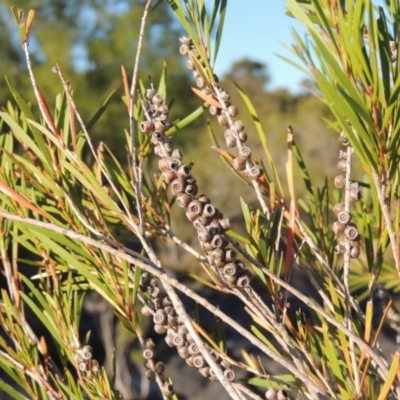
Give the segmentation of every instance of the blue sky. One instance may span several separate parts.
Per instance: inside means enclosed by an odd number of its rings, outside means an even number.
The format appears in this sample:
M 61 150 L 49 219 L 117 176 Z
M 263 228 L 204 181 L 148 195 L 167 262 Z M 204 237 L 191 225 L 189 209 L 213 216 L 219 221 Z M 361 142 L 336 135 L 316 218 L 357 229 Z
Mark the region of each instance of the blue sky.
M 266 63 L 272 79 L 269 88 L 285 87 L 292 92 L 296 92 L 300 90 L 298 83 L 305 78 L 305 74 L 275 55 L 280 54 L 295 59 L 280 42 L 290 45 L 293 41 L 291 34 L 293 27 L 302 32 L 302 27 L 291 18 L 285 15 L 285 0 L 228 0 L 228 4 L 223 35 L 216 64 L 215 66 L 217 74 L 221 76 L 228 71 L 232 63 L 244 57 L 248 57 Z

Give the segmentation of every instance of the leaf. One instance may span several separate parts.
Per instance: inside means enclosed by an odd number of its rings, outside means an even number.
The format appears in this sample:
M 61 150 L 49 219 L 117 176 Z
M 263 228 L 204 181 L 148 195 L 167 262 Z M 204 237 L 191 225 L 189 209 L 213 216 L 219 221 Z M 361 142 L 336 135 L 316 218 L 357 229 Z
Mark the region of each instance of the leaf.
M 222 37 L 223 28 L 224 26 L 227 7 L 227 0 L 222 0 L 221 2 L 219 18 L 218 27 L 215 40 L 215 45 L 213 57 L 213 62 L 214 64 L 217 58 L 220 45 Z M 211 27 L 213 25 L 213 21 L 212 23 Z
M 196 88 L 193 87 L 191 88 L 194 93 L 203 100 L 210 105 L 214 105 L 216 107 L 220 109 L 222 109 L 222 105 L 216 100 L 212 97 L 203 93 L 202 91 Z
M 379 395 L 378 400 L 384 400 L 388 398 L 388 395 L 392 388 L 392 386 L 397 375 L 399 368 L 399 354 L 400 353 L 396 352 L 393 357 L 393 359 L 387 376 L 384 384 Z
M 4 182 L 0 180 L 0 191 L 13 200 L 17 203 L 17 205 L 21 204 L 32 211 L 42 216 L 50 221 L 54 220 L 51 216 L 42 210 L 38 208 L 33 204 L 30 202 L 25 198 L 16 192 L 11 188 Z

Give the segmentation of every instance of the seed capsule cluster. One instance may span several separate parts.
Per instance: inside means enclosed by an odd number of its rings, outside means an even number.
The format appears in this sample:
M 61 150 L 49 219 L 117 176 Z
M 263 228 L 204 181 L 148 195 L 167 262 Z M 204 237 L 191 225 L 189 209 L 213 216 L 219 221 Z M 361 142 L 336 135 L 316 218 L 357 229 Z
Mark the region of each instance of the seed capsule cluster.
M 155 381 L 157 374 L 160 379 L 162 383 L 162 391 L 166 396 L 173 395 L 174 393 L 173 385 L 166 380 L 164 376 L 165 367 L 164 363 L 160 361 L 158 363 L 154 360 L 156 353 L 155 349 L 156 345 L 152 339 L 147 339 L 144 344 L 143 357 L 145 361 L 144 365 L 146 370 L 145 375 L 149 381 Z
M 86 345 L 76 351 L 74 355 L 74 359 L 80 371 L 85 372 L 86 372 L 90 371 L 95 373 L 99 371 L 99 365 L 98 361 L 92 358 L 93 351 L 91 347 L 92 346 Z
M 233 120 L 238 114 L 238 108 L 230 102 L 230 95 L 221 86 L 211 87 L 205 81 L 200 72 L 196 69 L 196 65 L 192 60 L 188 60 L 186 66 L 193 71 L 193 75 L 199 90 L 207 96 L 214 98 L 221 106 L 220 108 L 213 104 L 209 106 L 209 110 L 210 114 L 216 117 L 220 125 L 225 128 L 224 135 L 227 147 L 232 148 L 238 146 L 238 155 L 233 161 L 233 166 L 236 170 L 241 171 L 243 175 L 253 180 L 257 180 L 263 173 L 262 167 L 254 162 L 251 157 L 251 149 L 243 144 L 247 141 L 247 135 L 244 124 L 241 120 Z M 204 67 L 203 61 L 199 55 L 190 37 L 182 37 L 180 40 L 182 44 L 180 49 L 181 55 L 187 55 L 190 53 L 198 59 L 200 65 Z M 214 74 L 214 80 L 218 85 L 218 79 Z
M 266 399 L 269 400 L 284 400 L 289 398 L 287 392 L 281 389 L 277 390 L 271 388 L 267 390 L 267 391 L 265 394 Z
M 199 348 L 185 326 L 177 315 L 171 301 L 168 296 L 161 298 L 159 288 L 156 279 L 152 278 L 149 273 L 143 273 L 140 278 L 139 289 L 142 293 L 147 293 L 151 295 L 142 309 L 142 313 L 146 316 L 153 315 L 154 328 L 157 333 L 162 334 L 166 334 L 165 340 L 168 346 L 177 348 L 178 354 L 185 360 L 188 365 L 198 368 L 200 373 L 212 381 L 218 380 L 214 373 L 200 352 Z M 145 366 L 147 370 L 145 375 L 151 380 L 155 380 L 155 369 L 150 366 L 153 364 L 148 361 L 155 358 L 155 344 L 151 339 L 146 341 L 143 356 L 146 361 Z M 229 362 L 221 358 L 210 346 L 206 345 L 207 350 L 216 362 L 220 364 L 227 379 L 232 381 L 236 378 Z M 164 370 L 164 366 L 159 363 L 155 363 L 155 368 L 158 366 L 157 372 L 161 375 Z
M 188 166 L 182 163 L 182 155 L 180 151 L 173 148 L 173 141 L 164 134 L 167 128 L 168 109 L 164 104 L 164 99 L 152 89 L 148 89 L 145 94 L 146 102 L 145 108 L 147 120 L 140 123 L 140 129 L 145 133 L 151 134 L 155 153 L 160 158 L 158 164 L 165 182 L 170 185 L 171 191 L 179 206 L 186 209 L 186 216 L 193 224 L 196 229 L 201 246 L 207 253 L 207 258 L 210 264 L 218 269 L 221 276 L 228 286 L 242 288 L 249 285 L 251 278 L 249 271 L 245 269 L 243 261 L 237 259 L 236 251 L 228 247 L 228 242 L 224 234 L 230 227 L 229 219 L 223 217 L 222 213 L 214 206 L 206 195 L 197 195 L 198 191 L 197 183 Z
M 345 204 L 341 203 L 336 203 L 333 210 L 337 218 L 333 225 L 333 230 L 335 234 L 340 235 L 335 246 L 335 251 L 340 254 L 346 253 L 346 241 L 350 243 L 350 258 L 358 258 L 360 254 L 361 238 L 356 225 L 352 220 L 350 212 L 346 210 Z M 338 151 L 338 156 L 339 160 L 338 164 L 338 168 L 342 173 L 347 173 L 348 163 L 348 157 L 352 154 L 353 150 L 350 145 L 349 141 L 341 131 L 342 143 L 345 148 Z M 351 182 L 350 187 L 346 194 L 352 203 L 360 200 L 361 196 L 358 182 Z M 339 189 L 345 188 L 346 184 L 346 179 L 344 175 L 341 174 L 335 177 L 334 184 Z

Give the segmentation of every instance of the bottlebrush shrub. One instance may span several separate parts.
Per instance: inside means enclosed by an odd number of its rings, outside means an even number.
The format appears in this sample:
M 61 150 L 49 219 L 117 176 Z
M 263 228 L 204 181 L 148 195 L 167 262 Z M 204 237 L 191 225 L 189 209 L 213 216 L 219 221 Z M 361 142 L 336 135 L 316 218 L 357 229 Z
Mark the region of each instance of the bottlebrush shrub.
M 35 78 L 28 42 L 35 13 L 12 9 L 20 30 L 20 38 L 39 111 L 35 112 L 8 81 L 14 101 L 2 107 L 0 144 L 1 258 L 6 287 L 1 294 L 0 366 L 8 379 L 0 381 L 2 390 L 15 398 L 128 398 L 134 389 L 122 379 L 128 353 L 121 351 L 120 341 L 108 342 L 111 364 L 98 359 L 91 334 L 106 335 L 92 327 L 82 334 L 84 305 L 90 293 L 98 293 L 98 310 L 111 310 L 140 346 L 142 378 L 155 382 L 163 398 L 177 398 L 170 364 L 158 353 L 161 339 L 206 383 L 220 386 L 231 399 L 301 399 L 400 398 L 399 353 L 385 353 L 379 339 L 386 320 L 397 315 L 387 289 L 398 290 L 400 273 L 399 244 L 400 214 L 399 202 L 400 142 L 398 88 L 400 84 L 398 47 L 399 5 L 393 0 L 385 10 L 369 1 L 286 0 L 289 15 L 305 25 L 307 40 L 295 33 L 292 54 L 302 62 L 335 119 L 329 122 L 340 132 L 339 175 L 328 176 L 324 186 L 316 189 L 305 166 L 314 160 L 302 159 L 291 125 L 287 131 L 287 154 L 275 154 L 270 148 L 251 98 L 237 85 L 245 109 L 236 104 L 213 70 L 218 51 L 228 1 L 216 0 L 209 11 L 201 0 L 167 1 L 187 34 L 176 41 L 176 57 L 183 57 L 193 76 L 193 94 L 205 102 L 200 108 L 176 123 L 171 119 L 164 72 L 159 83 L 139 81 L 140 48 L 147 45 L 146 20 L 152 6 L 150 0 L 145 5 L 136 59 L 131 80 L 122 67 L 122 80 L 125 93 L 128 168 L 123 167 L 104 142 L 94 147 L 89 131 L 105 110 L 108 98 L 91 120 L 83 121 L 72 93 L 73 83 L 64 77 L 62 64 L 54 66 L 62 91 L 51 110 Z M 246 235 L 235 231 L 217 200 L 209 198 L 211 187 L 201 187 L 183 150 L 177 147 L 173 138 L 207 108 L 216 124 L 208 126 L 213 145 L 221 160 L 254 195 L 255 205 L 241 204 Z M 182 282 L 171 275 L 154 244 L 165 240 L 191 255 L 197 270 Z M 186 243 L 180 238 L 180 227 L 171 228 L 172 210 L 182 213 L 191 223 L 193 241 Z M 308 196 L 296 199 L 294 170 L 300 170 Z M 215 331 L 198 316 L 203 309 L 215 316 Z M 286 182 L 281 181 L 275 161 L 286 162 Z M 207 174 L 213 174 L 205 158 L 195 162 Z M 239 115 L 248 111 L 254 123 L 245 125 Z M 251 144 L 258 138 L 262 156 L 256 157 Z M 31 321 L 38 320 L 47 330 L 42 336 Z M 355 177 L 353 164 L 360 164 L 363 174 Z M 321 163 L 325 154 L 338 149 L 322 148 Z M 299 273 L 308 285 L 297 284 Z M 153 152 L 158 160 L 158 169 L 151 160 Z M 379 301 L 375 302 L 374 290 L 378 289 Z M 232 307 L 222 307 L 224 298 Z M 126 239 L 136 242 L 134 250 Z M 112 361 L 113 348 L 118 356 Z M 187 265 L 177 265 L 183 272 Z M 231 198 L 237 200 L 232 187 Z

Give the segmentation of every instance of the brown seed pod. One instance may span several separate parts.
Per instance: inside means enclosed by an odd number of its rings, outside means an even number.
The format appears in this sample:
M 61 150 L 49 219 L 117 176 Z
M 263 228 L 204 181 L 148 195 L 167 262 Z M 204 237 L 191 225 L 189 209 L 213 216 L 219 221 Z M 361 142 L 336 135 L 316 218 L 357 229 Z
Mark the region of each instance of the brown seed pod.
M 200 88 L 204 88 L 206 84 L 205 83 L 204 79 L 202 77 L 198 77 L 196 80 L 196 85 Z
M 223 359 L 224 360 L 221 360 L 220 364 L 223 369 L 229 369 L 231 368 L 231 364 L 227 360 Z
M 346 225 L 351 221 L 352 217 L 350 213 L 344 210 L 337 215 L 338 222 L 344 225 Z
M 154 298 L 158 298 L 160 294 L 161 290 L 159 287 L 154 287 L 150 289 L 149 290 L 150 296 Z
M 222 236 L 218 234 L 216 236 L 215 234 L 211 240 L 211 245 L 215 248 L 224 248 L 226 247 L 228 243 L 225 237 Z
M 154 324 L 154 328 L 155 332 L 161 335 L 161 334 L 165 334 L 167 331 L 167 327 L 164 325 L 158 324 Z
M 203 209 L 203 215 L 208 216 L 206 217 L 212 218 L 214 217 L 216 213 L 216 208 L 212 205 L 210 204 L 206 204 Z
M 149 286 L 153 287 L 157 287 L 158 286 L 158 282 L 157 279 L 153 278 L 151 278 L 149 282 Z
M 169 161 L 168 158 L 164 157 L 161 157 L 158 162 L 158 166 L 161 171 L 166 171 L 170 169 L 169 165 Z
M 93 373 L 97 373 L 100 369 L 100 366 L 97 360 L 93 359 L 92 361 L 91 359 L 91 364 L 90 368 Z
M 194 200 L 188 204 L 188 211 L 193 214 L 197 216 L 201 214 L 203 209 L 203 203 L 198 200 Z
M 178 171 L 181 166 L 182 165 L 180 160 L 170 158 L 172 159 L 168 159 L 169 167 L 172 170 L 176 172 Z
M 150 348 L 146 348 L 143 352 L 142 355 L 143 353 L 143 358 L 147 360 L 152 359 L 155 357 L 155 352 L 154 350 Z
M 267 400 L 276 400 L 277 396 L 277 393 L 275 389 L 271 388 L 266 391 L 265 396 Z
M 158 374 L 162 374 L 165 370 L 165 366 L 163 362 L 160 361 L 155 364 L 155 370 Z
M 280 390 L 277 391 L 277 394 L 276 399 L 279 400 L 284 400 L 288 399 L 288 396 L 286 391 L 280 389 Z
M 141 310 L 142 315 L 147 316 L 145 317 L 149 317 L 151 314 L 152 316 L 151 311 L 148 306 L 143 306 Z
M 354 259 L 359 257 L 360 253 L 360 247 L 352 247 L 350 251 L 350 257 Z
M 225 231 L 229 230 L 230 228 L 230 223 L 229 218 L 223 218 L 219 220 L 219 224 L 222 230 Z
M 227 128 L 229 129 L 225 129 L 224 133 L 224 137 L 226 138 L 230 136 L 234 136 L 232 131 L 230 130 L 232 129 Z
M 340 189 L 344 188 L 345 184 L 345 177 L 342 175 L 337 175 L 334 180 L 334 184 L 336 188 Z
M 193 366 L 193 360 L 194 356 L 190 356 L 185 359 L 186 363 L 190 366 Z
M 242 121 L 240 120 L 238 120 L 234 122 L 232 128 L 233 129 L 238 133 L 244 130 L 244 125 Z
M 244 146 L 239 149 L 239 156 L 245 160 L 247 160 L 251 155 L 251 149 L 248 147 Z
M 191 52 L 194 57 L 199 58 L 200 58 L 200 55 L 198 51 L 195 47 L 192 47 Z
M 214 247 L 210 244 L 212 243 L 206 242 L 202 243 L 201 244 L 202 248 L 207 252 L 210 252 L 214 250 Z
M 93 351 L 91 346 L 87 345 L 86 345 L 82 347 L 81 352 L 82 356 L 84 360 L 88 360 L 92 358 L 92 355 Z
M 215 261 L 219 262 L 220 261 L 224 261 L 225 257 L 225 252 L 224 250 L 220 248 L 215 248 L 210 254 L 211 258 Z
M 233 370 L 231 369 L 227 369 L 223 371 L 224 375 L 228 380 L 232 382 L 235 378 L 235 374 Z
M 218 363 L 219 363 L 221 359 L 219 355 L 216 351 L 212 350 L 210 350 L 210 354 L 214 361 Z
M 180 47 L 179 51 L 181 55 L 185 56 L 186 55 L 187 55 L 190 49 L 188 45 L 182 44 Z
M 347 168 L 347 164 L 346 160 L 342 159 L 340 160 L 339 161 L 337 166 L 339 170 L 339 171 L 344 172 L 346 172 Z
M 168 327 L 173 328 L 174 328 L 178 325 L 178 321 L 176 316 L 175 315 L 167 314 L 167 323 Z
M 346 249 L 345 250 L 345 246 L 341 244 L 337 244 L 334 248 L 334 251 L 339 254 L 344 254 Z
M 180 325 L 177 330 L 178 335 L 179 334 L 186 335 L 188 332 L 188 330 L 185 325 Z
M 236 145 L 237 144 L 236 139 L 233 135 L 229 135 L 231 136 L 227 136 L 225 139 L 227 147 L 232 148 L 234 148 Z
M 180 357 L 185 358 L 189 357 L 191 355 L 188 350 L 188 347 L 185 345 L 177 348 L 177 351 Z
M 162 308 L 162 302 L 160 298 L 158 297 L 156 297 L 154 298 L 151 299 L 152 306 L 153 304 L 153 309 L 156 310 L 160 308 Z
M 164 325 L 167 321 L 167 317 L 163 309 L 158 309 L 154 315 L 153 316 L 153 320 L 154 324 Z
M 233 160 L 233 168 L 236 170 L 240 171 L 244 170 L 246 166 L 246 161 L 242 158 L 238 157 Z
M 155 155 L 161 158 L 161 157 L 165 157 L 169 155 L 167 153 L 164 148 L 165 147 L 159 146 L 161 145 L 157 145 L 154 147 L 154 151 Z
M 238 133 L 238 136 L 239 138 L 242 143 L 246 142 L 248 137 L 246 132 L 244 131 L 242 131 Z
M 167 170 L 162 172 L 162 175 L 164 182 L 168 184 L 172 182 L 176 179 L 176 173 L 174 171 L 170 170 Z
M 147 338 L 144 344 L 144 347 L 147 349 L 155 349 L 156 346 L 154 341 L 152 340 L 154 339 L 149 338 L 148 340 Z
M 182 154 L 180 150 L 178 149 L 174 149 L 171 155 L 171 158 L 179 160 L 179 161 L 182 160 Z
M 333 210 L 334 214 L 337 215 L 342 211 L 345 209 L 345 205 L 342 203 L 338 203 L 334 205 Z
M 163 133 L 162 133 L 158 131 L 154 131 L 152 134 L 152 143 L 156 145 L 161 142 L 163 141 Z
M 356 189 L 351 189 L 349 193 L 350 201 L 354 202 L 358 202 L 361 198 L 361 193 L 359 189 L 358 188 Z
M 359 235 L 356 239 L 351 241 L 351 243 L 350 243 L 352 247 L 361 247 L 362 243 L 361 235 Z
M 228 92 L 224 91 L 223 90 L 220 94 L 220 97 L 222 101 L 227 102 L 230 100 L 230 96 Z
M 197 344 L 195 343 L 190 343 L 188 347 L 188 351 L 190 355 L 196 355 L 200 353 L 200 350 Z
M 211 234 L 206 230 L 204 229 L 198 232 L 198 240 L 202 243 L 208 243 L 211 239 Z
M 234 262 L 237 266 L 239 270 L 244 271 L 246 270 L 244 262 L 240 259 L 236 259 Z
M 344 138 L 342 141 L 342 145 L 347 147 L 348 146 L 350 145 L 350 142 L 348 138 Z
M 244 274 L 238 277 L 236 282 L 236 286 L 240 288 L 248 287 L 251 281 L 250 273 L 247 274 Z M 242 272 L 246 272 L 248 271 L 244 271 Z
M 187 68 L 193 70 L 195 68 L 194 64 L 192 60 L 187 60 L 186 63 Z
M 152 103 L 156 106 L 159 106 L 163 104 L 164 100 L 163 96 L 159 94 L 155 94 L 152 99 Z
M 186 342 L 190 344 L 194 342 L 194 340 L 191 334 L 189 333 L 188 332 L 185 336 L 186 340 Z
M 206 377 L 206 378 L 210 376 L 210 370 L 209 366 L 204 366 L 206 367 L 199 368 L 199 372 L 202 376 Z
M 169 347 L 174 347 L 173 334 L 167 334 L 165 337 L 165 341 Z
M 237 274 L 238 270 L 238 268 L 236 264 L 234 263 L 228 263 L 223 267 L 222 271 L 224 275 L 227 275 L 234 276 Z
M 179 179 L 175 179 L 171 184 L 171 191 L 174 196 L 178 196 L 183 194 L 185 192 L 185 188 L 186 186 L 184 181 Z
M 228 108 L 228 112 L 232 118 L 236 117 L 238 114 L 238 110 L 236 106 L 232 105 L 231 104 Z
M 217 118 L 218 119 L 218 123 L 222 126 L 227 126 L 229 122 L 228 119 L 225 114 L 219 114 Z
M 139 127 L 141 131 L 141 132 L 146 133 L 150 133 L 154 131 L 154 125 L 152 121 L 144 121 L 140 123 Z
M 173 342 L 176 347 L 179 347 L 184 345 L 186 340 L 185 339 L 185 335 L 179 334 L 175 334 L 173 338 Z
M 197 368 L 201 368 L 207 365 L 207 364 L 203 356 L 199 354 L 195 356 L 193 356 L 193 366 Z
M 154 96 L 156 92 L 155 91 L 154 89 L 147 89 L 145 92 L 145 97 L 147 100 L 151 100 Z
M 174 392 L 173 385 L 167 382 L 165 382 L 163 388 L 163 390 L 162 390 L 165 395 L 169 396 L 173 394 Z
M 156 375 L 154 371 L 152 370 L 147 370 L 145 373 L 146 378 L 150 381 L 155 381 L 155 377 Z
M 158 107 L 158 112 L 162 114 L 167 115 L 169 112 L 169 107 L 167 105 L 163 104 Z
M 338 158 L 342 159 L 346 159 L 347 157 L 347 152 L 343 150 L 339 150 L 337 154 Z
M 202 222 L 202 217 L 200 217 L 193 221 L 193 225 L 196 230 L 199 231 L 204 229 L 204 226 Z
M 197 194 L 198 190 L 198 186 L 195 184 L 188 184 L 185 188 L 185 193 L 189 194 L 190 195 L 195 196 Z
M 191 38 L 187 36 L 184 36 L 179 39 L 181 43 L 185 44 L 189 46 L 193 43 Z
M 227 275 L 223 275 L 222 277 L 225 282 L 230 286 L 228 287 L 235 287 L 236 281 L 237 281 L 237 277 L 235 276 Z
M 359 234 L 356 226 L 354 225 L 348 225 L 345 230 L 344 233 L 347 239 L 351 241 L 351 240 L 355 240 L 358 236 Z
M 216 116 L 219 112 L 219 108 L 213 105 L 210 105 L 209 107 L 209 111 L 211 115 Z
M 176 200 L 177 204 L 181 207 L 184 208 L 186 208 L 190 202 L 191 202 L 193 198 L 192 196 L 185 193 L 180 195 L 179 195 Z
M 250 179 L 255 180 L 259 178 L 262 174 L 263 172 L 262 167 L 258 165 L 253 165 L 249 171 L 248 171 Z
M 333 231 L 335 234 L 339 234 L 344 232 L 345 228 L 345 225 L 344 225 L 338 221 L 335 221 L 333 224 Z
M 237 256 L 237 252 L 235 250 L 231 249 L 225 249 L 225 259 L 227 262 L 231 262 L 235 261 Z
M 166 298 L 168 299 L 164 304 L 164 300 L 166 299 L 163 299 L 162 303 L 165 308 L 164 309 L 165 314 L 167 315 L 176 316 L 176 313 L 174 308 L 171 302 L 171 304 L 169 305 L 165 305 L 170 303 L 170 302 L 169 298 L 167 296 Z

